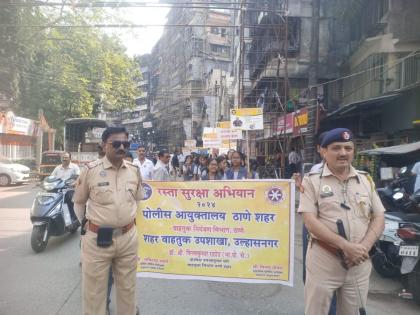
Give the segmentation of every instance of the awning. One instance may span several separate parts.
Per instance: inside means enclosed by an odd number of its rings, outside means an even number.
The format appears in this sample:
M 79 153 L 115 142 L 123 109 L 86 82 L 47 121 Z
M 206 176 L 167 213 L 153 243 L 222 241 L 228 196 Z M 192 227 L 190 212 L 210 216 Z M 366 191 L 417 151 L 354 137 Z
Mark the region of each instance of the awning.
M 386 95 L 378 97 L 351 103 L 345 105 L 332 112 L 327 115 L 326 119 L 328 119 L 334 116 L 342 116 L 351 112 L 357 109 L 359 109 L 363 110 L 372 105 L 381 105 L 389 102 L 399 97 L 401 95 L 399 94 L 388 94 L 390 95 Z
M 420 153 L 420 141 L 408 144 L 399 145 L 368 150 L 360 152 L 363 154 L 378 155 L 401 155 L 405 154 L 414 153 L 415 151 L 419 151 Z

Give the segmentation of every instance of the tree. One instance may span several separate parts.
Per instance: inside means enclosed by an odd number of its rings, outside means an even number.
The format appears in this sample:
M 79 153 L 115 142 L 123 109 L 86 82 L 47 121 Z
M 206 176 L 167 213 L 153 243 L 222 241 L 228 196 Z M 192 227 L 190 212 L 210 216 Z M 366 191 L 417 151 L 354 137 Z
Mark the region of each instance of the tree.
M 9 48 L 0 58 L 0 66 L 8 66 L 9 76 L 0 75 L 4 82 L 13 75 L 15 86 L 9 87 L 15 97 L 14 109 L 18 114 L 37 119 L 38 109 L 43 109 L 46 117 L 53 127 L 61 131 L 65 119 L 76 117 L 89 117 L 97 113 L 101 110 L 112 111 L 121 110 L 134 107 L 138 93 L 136 81 L 140 78 L 138 67 L 134 60 L 126 55 L 124 47 L 116 37 L 104 34 L 96 29 L 88 27 L 79 28 L 73 27 L 67 27 L 63 25 L 86 25 L 96 23 L 103 17 L 100 10 L 85 11 L 76 13 L 71 10 L 61 10 L 55 13 L 37 8 L 25 7 L 23 8 L 11 8 L 9 11 L 14 13 L 11 23 L 19 26 L 27 24 L 40 25 L 46 25 L 46 27 L 33 29 L 16 27 L 8 33 L 14 36 Z M 0 33 L 1 38 L 7 37 L 7 34 Z

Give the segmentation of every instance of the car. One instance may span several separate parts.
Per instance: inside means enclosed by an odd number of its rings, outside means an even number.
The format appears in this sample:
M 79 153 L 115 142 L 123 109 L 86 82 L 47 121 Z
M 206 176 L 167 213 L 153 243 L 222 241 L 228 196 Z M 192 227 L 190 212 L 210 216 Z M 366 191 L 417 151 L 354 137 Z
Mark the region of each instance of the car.
M 21 184 L 29 181 L 30 177 L 30 168 L 26 166 L 20 164 L 14 163 L 8 159 L 4 158 L 0 158 L 0 186 L 7 186 L 13 183 Z

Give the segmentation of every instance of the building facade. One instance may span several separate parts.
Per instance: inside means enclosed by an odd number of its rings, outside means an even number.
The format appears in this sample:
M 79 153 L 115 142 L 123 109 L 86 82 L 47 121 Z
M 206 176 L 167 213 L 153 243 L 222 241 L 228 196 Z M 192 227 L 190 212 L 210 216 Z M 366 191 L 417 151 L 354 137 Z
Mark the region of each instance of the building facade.
M 240 30 L 235 41 L 235 67 L 236 79 L 235 83 L 239 85 L 237 103 L 244 107 L 261 107 L 264 111 L 264 131 L 250 133 L 251 143 L 250 156 L 264 162 L 274 157 L 276 153 L 289 150 L 293 146 L 299 149 L 303 149 L 307 130 L 309 97 L 308 88 L 308 76 L 310 65 L 314 62 L 311 58 L 313 4 L 311 0 L 286 1 L 282 0 L 264 0 L 248 4 L 244 4 L 243 17 L 239 11 L 236 15 L 235 23 L 240 26 Z M 318 81 L 323 82 L 336 78 L 338 74 L 337 58 L 343 52 L 343 45 L 337 37 L 334 13 L 326 1 L 322 1 L 320 16 L 318 46 L 318 58 L 316 62 Z M 300 125 L 296 126 L 298 116 Z
M 341 23 L 337 24 L 341 31 L 347 38 L 346 52 L 340 61 L 342 79 L 324 85 L 328 115 L 322 123 L 322 128 L 327 129 L 336 126 L 345 126 L 351 128 L 356 134 L 362 148 L 370 148 L 375 145 L 384 146 L 420 140 L 419 122 L 420 118 L 420 34 L 417 30 L 420 25 L 420 2 L 407 0 L 371 0 L 367 1 L 342 1 L 340 8 L 336 11 L 338 17 L 342 16 Z
M 222 119 L 226 112 L 223 106 L 229 106 L 229 90 L 226 85 L 231 79 L 230 73 L 231 63 L 231 43 L 230 12 L 203 8 L 204 5 L 197 5 L 197 8 L 185 8 L 175 7 L 170 10 L 167 17 L 167 25 L 162 36 L 152 51 L 151 58 L 149 65 L 151 74 L 150 101 L 150 111 L 153 116 L 154 141 L 158 147 L 164 147 L 172 150 L 182 147 L 185 140 L 196 140 L 200 145 L 203 127 L 215 126 L 216 122 Z M 186 25 L 181 27 L 174 27 L 170 25 Z M 194 7 L 194 1 L 190 6 Z

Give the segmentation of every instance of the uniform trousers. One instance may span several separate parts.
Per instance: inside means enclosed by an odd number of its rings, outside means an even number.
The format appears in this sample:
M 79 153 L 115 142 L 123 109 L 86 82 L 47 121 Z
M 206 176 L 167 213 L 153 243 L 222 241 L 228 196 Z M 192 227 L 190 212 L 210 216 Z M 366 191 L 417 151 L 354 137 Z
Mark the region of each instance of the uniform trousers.
M 136 315 L 136 278 L 137 256 L 138 245 L 137 230 L 135 226 L 126 233 L 113 237 L 113 242 L 111 246 L 104 248 L 97 246 L 97 234 L 89 230 L 86 233 L 82 238 L 82 282 L 83 304 L 83 315 L 104 315 L 106 311 L 108 281 L 110 268 L 112 265 L 112 271 L 114 275 L 116 292 L 117 315 Z
M 323 248 L 315 242 L 311 242 L 309 245 L 306 258 L 306 280 L 304 292 L 305 296 L 305 315 L 327 315 L 329 311 L 334 292 L 336 292 L 337 300 L 337 304 L 336 309 L 337 315 L 358 315 L 359 305 L 359 300 L 357 290 L 355 286 L 355 281 L 357 281 L 360 290 L 363 306 L 366 306 L 369 284 L 369 279 L 372 267 L 370 259 L 359 265 L 346 270 L 341 264 L 341 259 Z

